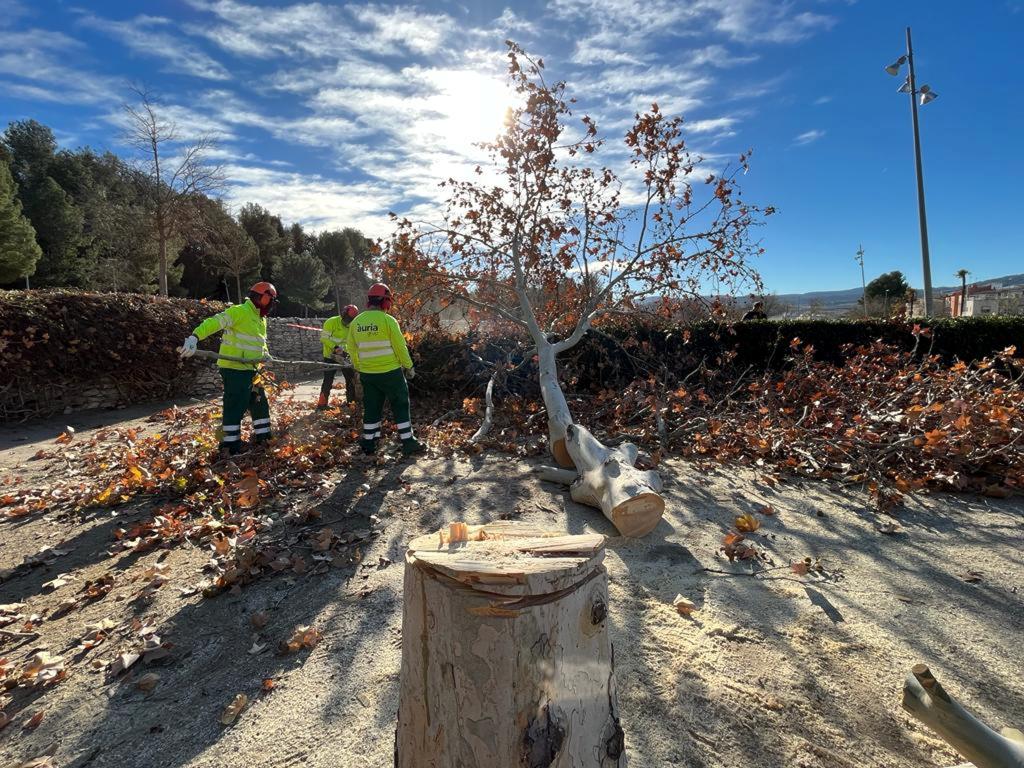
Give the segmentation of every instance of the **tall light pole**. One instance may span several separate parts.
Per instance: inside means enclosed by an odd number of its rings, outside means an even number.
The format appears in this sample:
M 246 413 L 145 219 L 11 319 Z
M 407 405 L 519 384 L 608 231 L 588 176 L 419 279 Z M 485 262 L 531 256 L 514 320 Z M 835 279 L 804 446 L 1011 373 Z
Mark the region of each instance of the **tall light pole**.
M 866 284 L 864 266 L 864 253 L 862 245 L 859 245 L 859 248 L 855 256 L 855 260 L 859 262 L 862 274 L 862 300 L 863 310 L 865 318 L 868 316 L 868 310 L 866 300 Z
M 911 28 L 907 26 L 906 31 L 907 52 L 885 68 L 885 72 L 895 77 L 904 63 L 908 64 L 909 76 L 898 92 L 909 93 L 911 107 L 915 157 L 923 274 L 924 292 L 925 316 L 930 315 L 932 310 L 932 286 L 923 179 L 918 112 L 918 102 L 923 106 L 938 97 L 927 84 L 917 88 L 912 47 Z

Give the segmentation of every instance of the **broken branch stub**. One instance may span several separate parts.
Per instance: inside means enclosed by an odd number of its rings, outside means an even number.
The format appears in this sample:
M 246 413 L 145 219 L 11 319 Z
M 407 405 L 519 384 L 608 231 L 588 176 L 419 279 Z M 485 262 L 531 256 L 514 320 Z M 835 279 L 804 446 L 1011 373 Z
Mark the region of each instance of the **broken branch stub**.
M 664 514 L 665 502 L 661 494 L 662 484 L 659 474 L 652 470 L 641 470 L 635 467 L 639 449 L 629 442 L 613 448 L 606 447 L 582 426 L 571 424 L 566 429 L 566 447 L 580 475 L 570 487 L 570 494 L 574 501 L 600 509 L 623 536 L 634 537 L 644 536 L 656 527 Z
M 477 527 L 457 522 L 439 532 L 412 540 L 406 555 L 402 641 L 402 663 L 395 759 L 396 768 L 487 766 L 497 768 L 624 768 L 626 761 L 618 715 L 612 652 L 607 630 L 607 573 L 603 565 L 603 535 L 566 535 L 516 523 L 501 522 Z
M 1024 768 L 1024 745 L 1016 737 L 1010 738 L 995 731 L 977 719 L 948 694 L 924 664 L 914 665 L 904 684 L 902 706 L 917 719 L 941 737 L 978 768 Z M 1019 736 L 1020 732 L 1007 729 L 1004 733 L 1012 732 Z

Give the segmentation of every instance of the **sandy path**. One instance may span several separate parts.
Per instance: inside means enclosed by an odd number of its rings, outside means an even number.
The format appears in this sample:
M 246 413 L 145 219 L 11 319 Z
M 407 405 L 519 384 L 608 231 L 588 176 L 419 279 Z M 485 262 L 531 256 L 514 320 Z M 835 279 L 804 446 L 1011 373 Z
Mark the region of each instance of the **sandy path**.
M 881 534 L 858 491 L 842 492 L 818 483 L 765 488 L 746 470 L 702 474 L 684 463 L 667 463 L 669 514 L 654 533 L 642 540 L 609 539 L 610 625 L 629 763 L 634 768 L 670 766 L 948 766 L 957 762 L 954 754 L 914 725 L 898 706 L 902 679 L 913 663 L 927 661 L 946 686 L 993 726 L 1024 725 L 1024 688 L 1019 681 L 1024 631 L 1024 506 L 1021 502 L 935 495 L 900 512 L 900 533 Z M 142 510 L 77 523 L 38 519 L 0 526 L 0 568 L 9 567 L 39 546 L 63 538 L 72 552 L 54 564 L 0 584 L 0 603 L 23 601 L 40 613 L 75 585 L 44 594 L 40 585 L 61 572 L 75 571 L 83 579 L 113 570 L 120 578 L 108 598 L 50 623 L 37 641 L 0 646 L 0 654 L 19 660 L 39 645 L 65 654 L 90 620 L 142 617 L 175 645 L 171 657 L 152 668 L 162 678 L 153 693 L 140 693 L 129 679 L 111 684 L 88 670 L 88 656 L 64 681 L 31 704 L 47 711 L 38 730 L 26 734 L 17 720 L 0 733 L 2 765 L 54 750 L 58 767 L 198 766 L 389 766 L 391 762 L 400 656 L 401 558 L 405 541 L 452 520 L 520 519 L 557 528 L 615 534 L 600 514 L 569 502 L 560 489 L 534 479 L 525 462 L 494 454 L 469 460 L 440 458 L 351 470 L 334 478 L 337 488 L 321 509 L 337 530 L 363 528 L 378 515 L 382 527 L 359 566 L 317 575 L 274 577 L 211 600 L 178 592 L 199 580 L 205 554 L 185 546 L 166 555 L 171 580 L 150 603 L 133 598 L 133 577 L 161 554 L 107 557 L 111 527 Z M 778 564 L 820 556 L 826 576 L 811 579 L 780 570 L 767 580 L 703 571 L 707 568 L 743 574 L 716 552 L 733 517 L 770 502 L 778 514 L 763 519 L 757 541 Z M 314 650 L 281 657 L 272 650 L 298 624 L 315 624 L 325 637 Z M 218 725 L 220 710 L 240 691 L 254 700 L 234 727 Z M 698 603 L 692 619 L 678 616 L 670 604 L 678 592 Z M 29 447 L 17 446 L 0 452 L 0 467 L 14 463 Z M 259 633 L 248 622 L 261 609 L 272 619 Z M 365 481 L 372 489 L 353 503 L 353 491 Z M 275 680 L 273 692 L 260 694 L 263 679 Z M 115 640 L 92 655 L 111 655 Z M 250 655 L 254 641 L 268 648 Z

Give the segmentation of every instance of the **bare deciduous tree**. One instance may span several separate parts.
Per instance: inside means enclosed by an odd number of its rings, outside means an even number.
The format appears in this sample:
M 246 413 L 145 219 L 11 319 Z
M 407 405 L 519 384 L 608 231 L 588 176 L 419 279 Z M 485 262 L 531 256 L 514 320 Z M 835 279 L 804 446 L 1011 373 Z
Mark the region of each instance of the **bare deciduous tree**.
M 167 243 L 195 219 L 194 199 L 200 196 L 216 193 L 223 185 L 222 166 L 208 162 L 209 154 L 217 142 L 211 134 L 203 134 L 191 141 L 185 141 L 175 122 L 161 114 L 158 102 L 148 91 L 140 87 L 132 87 L 138 100 L 136 104 L 125 103 L 122 108 L 128 120 L 123 139 L 138 153 L 141 169 L 149 180 L 149 198 L 154 232 L 157 237 L 159 293 L 168 296 Z
M 604 143 L 593 120 L 584 116 L 575 135 L 565 131 L 571 113 L 564 83 L 547 84 L 542 63 L 509 42 L 509 80 L 522 105 L 509 111 L 504 133 L 483 148 L 490 156 L 487 170 L 477 168 L 478 180 L 445 182 L 450 194 L 443 219 L 427 222 L 401 220 L 388 246 L 387 270 L 406 285 L 407 297 L 444 295 L 490 314 L 527 336 L 538 358 L 541 393 L 546 407 L 551 452 L 559 463 L 576 469 L 557 476 L 573 480 L 573 497 L 598 506 L 626 533 L 643 534 L 660 517 L 657 476 L 634 469 L 635 448 L 627 445 L 610 451 L 573 419 L 558 379 L 557 356 L 575 346 L 599 318 L 612 314 L 634 312 L 658 297 L 699 297 L 713 278 L 732 288 L 759 284 L 748 258 L 761 250 L 749 233 L 771 209 L 753 206 L 741 199 L 737 177 L 748 168 L 744 154 L 736 167 L 713 172 L 701 169 L 702 158 L 689 152 L 682 137 L 683 119 L 665 116 L 656 104 L 636 118 L 623 143 L 630 164 L 621 174 L 597 164 L 597 156 Z

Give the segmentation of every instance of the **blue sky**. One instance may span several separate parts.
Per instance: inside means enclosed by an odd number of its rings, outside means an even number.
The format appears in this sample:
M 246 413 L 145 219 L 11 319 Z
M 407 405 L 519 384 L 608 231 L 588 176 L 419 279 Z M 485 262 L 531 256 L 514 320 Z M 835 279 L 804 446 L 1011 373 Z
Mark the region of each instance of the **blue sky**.
M 1024 271 L 1020 230 L 1024 165 L 1017 143 L 1024 134 L 1024 71 L 1019 52 L 1024 30 L 1024 0 L 882 2 L 878 0 L 553 0 L 547 2 L 295 3 L 254 0 L 155 0 L 145 3 L 0 0 L 0 123 L 32 117 L 52 127 L 63 146 L 89 145 L 125 154 L 116 137 L 129 81 L 143 84 L 159 95 L 183 133 L 215 132 L 231 184 L 226 197 L 235 207 L 250 199 L 314 229 L 354 225 L 375 236 L 387 233 L 387 210 L 429 214 L 439 198 L 438 180 L 467 174 L 477 159 L 471 143 L 494 134 L 505 108 L 503 40 L 509 36 L 544 59 L 552 76 L 565 79 L 607 138 L 617 139 L 634 111 L 655 99 L 665 111 L 684 113 L 691 143 L 715 165 L 753 146 L 752 172 L 743 180 L 747 199 L 779 208 L 762 233 L 767 251 L 758 264 L 767 288 L 781 293 L 854 287 L 861 279 L 853 254 L 863 242 L 868 277 L 899 268 L 918 286 L 921 276 L 909 104 L 882 67 L 904 51 L 904 26 L 913 25 L 918 77 L 940 96 L 920 112 L 934 284 L 953 284 L 955 270 L 967 267 L 977 279 Z

